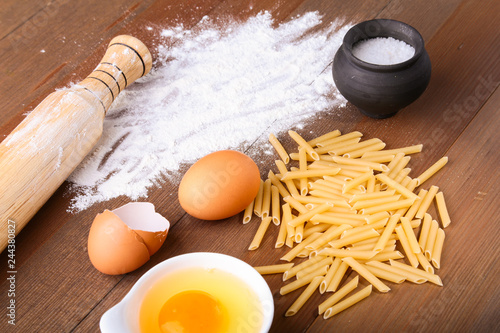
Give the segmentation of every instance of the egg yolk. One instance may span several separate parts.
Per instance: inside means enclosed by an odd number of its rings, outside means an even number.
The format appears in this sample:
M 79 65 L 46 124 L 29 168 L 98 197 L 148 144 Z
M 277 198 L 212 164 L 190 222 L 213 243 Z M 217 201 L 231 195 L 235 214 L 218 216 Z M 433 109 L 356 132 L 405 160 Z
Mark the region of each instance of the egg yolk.
M 227 323 L 227 317 L 224 308 L 217 299 L 208 293 L 196 290 L 191 290 L 178 293 L 167 300 L 161 309 L 159 315 L 159 325 L 162 333 L 211 333 L 222 332 Z

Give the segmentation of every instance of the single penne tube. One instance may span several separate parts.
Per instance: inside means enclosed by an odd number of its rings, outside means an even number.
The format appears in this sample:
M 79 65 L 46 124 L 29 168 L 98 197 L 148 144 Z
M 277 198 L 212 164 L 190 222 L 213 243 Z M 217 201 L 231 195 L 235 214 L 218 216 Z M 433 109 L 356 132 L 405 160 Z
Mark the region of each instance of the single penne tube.
M 329 292 L 335 292 L 340 284 L 347 271 L 349 267 L 349 265 L 342 261 L 334 275 L 330 283 L 327 288 L 328 293 Z
M 290 261 L 294 259 L 302 250 L 304 250 L 307 245 L 311 243 L 316 239 L 321 236 L 321 233 L 314 233 L 305 239 L 294 247 L 283 256 L 282 255 L 281 260 Z
M 372 193 L 376 192 L 375 191 L 376 180 L 375 177 L 372 177 L 368 179 L 366 185 L 366 193 L 364 194 Z
M 352 158 L 357 158 L 361 157 L 364 153 L 372 151 L 379 151 L 384 149 L 386 145 L 384 142 L 380 142 L 361 148 L 345 153 L 341 156 Z
M 377 252 L 371 251 L 360 251 L 354 250 L 340 249 L 330 248 L 326 248 L 318 252 L 318 255 L 324 255 L 332 257 L 338 257 L 342 258 L 347 257 L 351 257 L 355 259 L 360 259 L 367 260 L 373 258 L 376 253 Z
M 351 206 L 355 209 L 360 209 L 372 207 L 385 204 L 387 203 L 394 202 L 400 200 L 401 196 L 402 195 L 392 195 L 394 196 L 381 197 L 376 199 L 357 201 Z M 378 192 L 381 193 L 383 192 Z
M 431 261 L 433 266 L 437 269 L 439 269 L 441 260 L 443 246 L 445 237 L 445 233 L 443 229 L 439 228 L 435 239 L 433 250 L 431 256 Z
M 275 265 L 257 266 L 253 268 L 262 275 L 271 274 L 281 274 L 288 270 L 292 268 L 294 264 L 292 263 L 287 263 L 285 264 L 277 264 Z
M 438 192 L 435 197 L 438 213 L 440 217 L 443 228 L 446 228 L 451 222 L 451 221 L 447 208 L 445 201 L 443 192 Z
M 341 188 L 336 187 L 331 185 L 327 182 L 323 182 L 320 180 L 317 181 L 308 183 L 308 188 L 311 190 L 320 190 L 328 192 L 333 196 L 337 197 L 340 199 L 344 198 L 343 197 Z
M 280 225 L 278 236 L 277 236 L 275 244 L 275 248 L 280 248 L 284 246 L 286 242 L 287 234 L 287 228 L 288 224 L 284 221 Z
M 364 299 L 370 295 L 372 290 L 372 285 L 368 285 L 368 286 L 362 289 L 351 296 L 327 309 L 324 313 L 324 319 L 328 319 L 350 307 Z
M 443 167 L 447 164 L 448 160 L 448 157 L 444 156 L 446 157 L 443 157 L 430 167 L 417 177 L 417 185 L 419 186 L 421 185 Z
M 378 192 L 368 192 L 366 193 L 353 195 L 349 202 L 353 204 L 357 202 L 376 199 L 394 196 L 396 191 L 392 189 L 393 190 L 389 190 Z
M 331 150 L 328 152 L 330 155 L 334 155 L 341 156 L 347 153 L 357 151 L 366 147 L 376 144 L 382 143 L 381 139 L 374 138 L 373 139 L 369 139 L 361 142 L 345 146 L 341 148 Z
M 401 200 L 395 202 L 387 203 L 383 205 L 371 207 L 359 210 L 363 214 L 374 214 L 380 212 L 397 210 L 401 208 L 406 208 L 411 206 L 415 200 L 416 199 L 411 198 L 407 199 Z
M 384 172 L 384 174 L 388 174 L 389 172 L 395 168 L 395 167 L 399 162 L 405 155 L 403 152 L 398 152 L 400 153 L 396 153 L 394 159 L 387 165 L 389 169 L 389 171 L 388 172 Z M 372 154 L 376 154 L 381 152 L 370 152 L 363 155 L 365 155 Z M 384 152 L 386 151 L 385 149 Z
M 423 218 L 424 214 L 426 213 L 439 189 L 439 187 L 432 185 L 423 199 L 415 216 L 415 217 L 419 218 Z
M 410 263 L 413 267 L 418 267 L 419 263 L 415 253 L 413 252 L 402 226 L 397 226 L 395 229 L 396 233 L 406 255 Z
M 317 257 L 324 258 L 314 264 L 297 271 L 295 275 L 296 275 L 297 279 L 300 279 L 314 271 L 315 271 L 322 267 L 327 266 L 329 267 L 333 262 L 333 258 L 325 256 L 319 255 L 315 257 Z
M 438 275 L 429 273 L 425 271 L 397 261 L 391 260 L 390 259 L 390 264 L 395 267 L 403 269 L 420 276 L 428 280 L 428 281 L 440 286 L 444 286 L 441 279 Z
M 303 239 L 303 235 L 304 223 L 302 223 L 296 226 L 295 227 L 294 239 L 295 243 L 301 243 Z
M 346 217 L 338 217 L 330 215 L 322 214 L 317 214 L 311 218 L 310 221 L 314 223 L 326 223 L 340 226 L 341 225 L 347 224 L 353 227 L 355 226 L 359 226 L 363 224 L 363 222 L 359 220 L 344 218 Z
M 345 180 L 351 180 L 358 177 L 362 176 L 366 171 L 361 172 L 353 170 L 349 170 L 349 169 L 344 168 L 339 171 L 338 175 L 346 177 L 345 178 Z
M 279 225 L 280 224 L 281 216 L 281 210 L 280 196 L 278 188 L 272 184 L 271 189 L 271 196 L 272 216 L 272 221 L 275 225 Z
M 376 267 L 397 275 L 404 276 L 405 280 L 416 284 L 421 284 L 426 282 L 428 280 L 421 276 L 413 273 L 409 271 L 393 266 L 383 263 L 379 260 L 371 260 L 373 261 L 366 262 L 365 265 L 367 266 Z
M 328 203 L 326 203 L 318 206 L 311 210 L 305 213 L 301 214 L 295 218 L 288 222 L 288 224 L 294 227 L 298 226 L 298 225 L 307 221 L 311 219 L 314 215 L 319 214 L 328 210 L 332 207 L 332 205 Z
M 405 276 L 391 272 L 388 271 L 377 267 L 365 265 L 366 269 L 374 275 L 379 278 L 385 280 L 395 283 L 399 284 L 405 281 L 406 280 Z
M 385 150 L 381 151 L 368 152 L 362 155 L 360 158 L 366 161 L 368 161 L 378 163 L 389 163 L 395 158 L 395 154 L 385 154 L 387 153 L 376 155 L 371 155 L 365 156 L 366 154 L 371 153 L 381 152 L 385 152 Z
M 298 272 L 312 266 L 316 266 L 316 268 L 318 268 L 317 263 L 327 257 L 321 256 L 317 256 L 312 258 L 311 258 L 304 261 L 299 264 L 295 265 L 291 268 L 283 273 L 283 281 L 285 281 L 292 278 L 296 276 L 297 272 Z
M 345 199 L 331 192 L 322 190 L 312 190 L 310 191 L 309 192 L 310 196 L 318 198 L 326 199 L 327 204 L 328 203 L 332 203 L 333 205 L 342 207 L 351 208 L 351 207 Z
M 266 218 L 270 215 L 271 197 L 271 188 L 272 184 L 270 179 L 266 179 L 264 182 L 263 194 L 262 199 L 261 212 L 261 216 L 262 218 Z
M 426 241 L 424 253 L 427 259 L 430 260 L 432 256 L 432 252 L 434 247 L 436 236 L 437 238 L 437 232 L 439 228 L 439 224 L 436 220 L 432 220 L 428 236 Z
M 283 184 L 275 174 L 274 174 L 271 169 L 268 174 L 268 178 L 271 179 L 272 184 L 277 187 L 279 191 L 281 196 L 284 197 L 290 196 L 290 194 Z
M 358 143 L 361 139 L 361 138 L 357 137 L 359 138 L 353 138 L 346 140 L 338 142 L 326 142 L 322 143 L 315 149 L 318 154 L 320 154 L 320 156 L 325 156 L 322 154 L 328 154 L 330 151 L 338 149 Z
M 412 252 L 416 254 L 421 252 L 421 250 L 416 236 L 413 230 L 410 220 L 406 217 L 401 216 L 403 217 L 400 218 L 401 224 L 403 229 L 410 246 Z
M 387 223 L 389 219 L 390 218 L 386 218 L 373 223 L 364 225 L 349 229 L 343 232 L 340 238 L 342 239 L 349 236 L 372 229 L 377 230 L 384 228 Z
M 370 215 L 366 215 L 365 218 L 365 222 L 368 224 L 372 224 L 378 221 L 386 218 L 392 216 L 386 211 L 381 211 Z
M 293 282 L 287 284 L 280 288 L 280 294 L 283 295 L 287 294 L 304 286 L 308 284 L 316 277 L 320 277 L 322 278 L 327 272 L 327 270 L 328 266 L 323 266 L 312 272 L 303 277 L 304 278 L 294 280 Z
M 300 197 L 300 195 L 298 196 L 288 196 L 283 198 L 284 201 L 290 205 L 290 207 L 296 209 L 300 214 L 304 214 L 310 211 L 301 203 L 295 198 Z
M 293 140 L 301 147 L 306 150 L 307 154 L 315 160 L 319 160 L 319 155 L 300 135 L 296 132 L 291 130 L 287 132 Z
M 396 214 L 392 216 L 391 216 L 385 227 L 384 231 L 382 233 L 373 249 L 373 251 L 377 252 L 381 252 L 384 248 L 386 245 L 396 226 L 400 219 L 400 215 Z
M 262 207 L 263 196 L 264 190 L 264 181 L 261 180 L 260 183 L 259 191 L 258 191 L 257 195 L 254 200 L 254 214 L 259 217 L 261 217 Z
M 418 197 L 417 195 L 402 185 L 396 182 L 385 174 L 379 174 L 375 176 L 377 179 L 391 188 L 395 189 L 396 191 L 400 193 L 407 198 L 416 200 Z
M 359 275 L 356 275 L 356 276 L 343 286 L 336 292 L 331 296 L 321 303 L 320 303 L 318 307 L 318 311 L 320 315 L 324 313 L 327 309 L 331 307 L 335 304 L 339 302 L 341 300 L 357 287 L 359 282 Z
M 335 275 L 336 272 L 340 266 L 342 262 L 340 258 L 335 258 L 329 268 L 326 275 L 324 277 L 320 284 L 319 289 L 320 293 L 323 294 L 327 291 L 327 288 L 333 279 Z
M 243 224 L 246 224 L 250 222 L 252 218 L 255 199 L 245 208 L 245 210 L 243 216 Z
M 321 177 L 325 175 L 335 175 L 339 173 L 340 169 L 341 168 L 329 168 L 327 169 L 311 169 L 303 171 L 289 171 L 284 174 L 283 175 L 281 179 L 283 182 L 294 179 L 306 178 L 317 177 Z
M 330 241 L 329 243 L 332 248 L 340 249 L 341 248 L 347 245 L 348 245 L 364 240 L 380 236 L 380 235 L 374 228 L 367 230 L 336 240 Z
M 410 156 L 403 156 L 398 162 L 387 174 L 387 176 L 393 179 L 395 178 L 398 173 L 406 167 L 409 162 L 411 158 Z
M 331 227 L 332 225 L 324 223 L 319 223 L 321 224 L 316 224 L 311 227 L 304 227 L 304 230 L 303 237 L 306 238 L 310 235 L 317 232 L 321 233 L 325 231 Z
M 406 178 L 409 174 L 411 172 L 411 168 L 405 168 L 401 170 L 395 175 L 394 180 L 399 183 L 401 183 L 406 180 L 404 179 L 408 179 L 410 178 Z
M 312 243 L 306 246 L 306 249 L 315 250 L 319 249 L 320 247 L 337 238 L 345 231 L 352 228 L 352 226 L 348 224 L 343 224 L 339 226 L 337 226 L 333 225 L 318 238 Z
M 422 201 L 428 192 L 427 190 L 421 189 L 418 194 L 418 196 L 420 199 L 421 200 L 416 200 L 408 210 L 406 211 L 404 216 L 411 220 L 414 218 L 422 202 Z
M 421 230 L 420 229 L 419 244 L 422 252 L 426 251 L 425 250 L 426 243 L 429 233 L 431 225 L 432 219 L 432 218 L 430 214 L 426 213 L 424 217 Z
M 421 266 L 425 271 L 429 273 L 434 274 L 434 270 L 432 266 L 428 260 L 426 258 L 424 254 L 420 252 L 421 253 L 416 253 L 416 256 Z
M 384 261 L 400 259 L 404 258 L 404 256 L 401 252 L 397 251 L 392 251 L 384 252 L 386 251 L 382 251 L 378 253 L 373 257 L 370 260 Z
M 305 149 L 300 148 L 302 149 L 299 149 L 299 170 L 303 172 L 307 170 L 307 155 Z M 307 195 L 308 191 L 308 182 L 307 178 L 301 178 L 299 179 L 300 183 L 299 186 L 300 190 L 300 194 L 304 196 Z
M 423 145 L 420 144 L 416 145 L 399 148 L 385 150 L 382 152 L 370 152 L 365 154 L 367 157 L 372 156 L 377 156 L 377 155 L 382 153 L 395 154 L 401 153 L 405 155 L 418 153 L 422 151 Z
M 366 267 L 351 257 L 344 257 L 346 258 L 342 258 L 342 261 L 349 265 L 350 267 L 369 282 L 379 291 L 384 293 L 390 291 L 390 288 L 381 281 L 374 275 L 366 269 Z
M 256 233 L 249 247 L 249 250 L 254 250 L 258 248 L 259 247 L 268 228 L 270 223 L 271 223 L 272 219 L 271 217 L 267 217 L 262 220 Z
M 341 164 L 359 166 L 363 166 L 368 167 L 376 171 L 389 171 L 387 165 L 379 163 L 372 162 L 361 159 L 356 159 L 338 156 L 333 156 L 332 159 L 337 163 Z
M 339 130 L 335 130 L 315 138 L 307 142 L 310 146 L 314 147 L 315 146 L 319 143 L 341 136 L 341 132 Z
M 288 309 L 285 313 L 286 318 L 287 317 L 295 315 L 302 307 L 312 295 L 317 288 L 318 290 L 318 287 L 322 280 L 322 277 L 318 276 L 312 280 L 301 294 Z
M 373 171 L 368 171 L 370 172 L 363 173 L 362 175 L 355 178 L 345 183 L 342 189 L 342 193 L 344 193 L 348 192 L 354 188 L 368 181 L 369 178 L 373 177 Z
M 323 146 L 337 143 L 352 139 L 356 139 L 356 138 L 360 139 L 363 135 L 363 134 L 357 131 L 353 131 L 355 132 L 351 132 L 326 140 L 322 140 L 315 145 L 319 146 Z
M 269 133 L 269 141 L 276 151 L 282 160 L 285 164 L 288 164 L 290 160 L 290 158 L 288 154 L 285 149 L 272 132 L 270 135 Z
M 287 180 L 282 182 L 286 183 L 285 184 L 287 189 L 291 196 L 292 195 L 299 195 L 298 189 L 293 181 L 293 180 Z M 288 171 L 283 161 L 279 160 L 276 160 L 275 163 L 281 175 L 283 175 L 287 173 Z

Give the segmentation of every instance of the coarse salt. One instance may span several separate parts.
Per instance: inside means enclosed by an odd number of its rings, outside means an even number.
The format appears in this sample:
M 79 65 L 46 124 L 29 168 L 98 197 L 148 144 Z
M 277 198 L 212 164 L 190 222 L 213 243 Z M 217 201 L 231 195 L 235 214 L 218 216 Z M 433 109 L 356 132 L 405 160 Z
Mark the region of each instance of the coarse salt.
M 379 65 L 390 65 L 403 62 L 413 57 L 415 50 L 412 46 L 403 41 L 390 37 L 379 37 L 362 40 L 353 45 L 352 53 L 355 57 L 366 62 Z
M 222 22 L 205 17 L 196 28 L 191 30 L 178 26 L 163 30 L 160 35 L 165 39 L 158 47 L 159 56 L 154 70 L 147 76 L 138 80 L 118 96 L 105 118 L 103 135 L 95 148 L 70 177 L 75 194 L 70 211 L 80 211 L 97 202 L 105 201 L 123 195 L 133 200 L 147 196 L 149 188 L 166 180 L 175 184 L 179 183 L 183 165 L 188 165 L 209 153 L 224 149 L 235 149 L 243 152 L 256 141 L 272 132 L 277 134 L 293 126 L 297 127 L 311 116 L 346 102 L 336 89 L 328 67 L 349 26 L 334 22 L 319 31 L 313 31 L 321 22 L 321 16 L 315 12 L 308 13 L 275 27 L 271 15 L 266 12 L 252 17 L 246 22 Z

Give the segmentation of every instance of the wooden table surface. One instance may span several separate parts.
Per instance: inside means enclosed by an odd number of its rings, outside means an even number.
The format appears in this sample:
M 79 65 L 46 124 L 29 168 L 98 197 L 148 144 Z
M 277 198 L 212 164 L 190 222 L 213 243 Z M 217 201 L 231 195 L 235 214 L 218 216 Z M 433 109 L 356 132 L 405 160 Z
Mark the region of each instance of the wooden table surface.
M 325 25 L 340 16 L 353 23 L 374 18 L 390 18 L 403 21 L 415 27 L 423 35 L 433 68 L 430 85 L 421 98 L 392 118 L 381 120 L 368 119 L 350 105 L 305 124 L 303 132 L 320 134 L 336 129 L 346 132 L 358 130 L 368 138 L 379 137 L 389 148 L 424 143 L 424 151 L 412 157 L 412 173 L 416 175 L 442 156 L 449 156 L 449 164 L 431 179 L 445 194 L 452 221 L 447 230 L 441 270 L 437 271 L 445 286 L 388 283 L 392 290 L 386 294 L 375 292 L 368 299 L 329 320 L 317 315 L 318 293 L 296 316 L 285 318 L 284 313 L 297 296 L 298 292 L 280 296 L 281 276 L 265 276 L 275 298 L 275 316 L 271 332 L 500 332 L 499 198 L 498 194 L 500 157 L 498 147 L 500 140 L 500 36 L 498 26 L 500 19 L 500 2 L 496 0 L 451 0 L 435 1 L 413 0 L 327 0 L 252 1 L 220 0 L 112 0 L 108 1 L 26 0 L 3 0 L 0 9 L 0 91 L 2 110 L 0 114 L 0 138 L 4 138 L 43 98 L 55 89 L 84 78 L 98 63 L 110 39 L 117 34 L 131 34 L 144 41 L 155 55 L 158 30 L 148 31 L 146 26 L 167 26 L 173 22 L 193 28 L 205 14 L 214 17 L 230 15 L 241 20 L 267 9 L 279 23 L 309 11 L 319 11 Z M 200 221 L 185 214 L 176 199 L 178 184 L 164 182 L 161 187 L 151 189 L 148 199 L 172 224 L 166 244 L 143 267 L 127 275 L 109 276 L 100 273 L 90 264 L 86 248 L 89 229 L 95 215 L 107 208 L 113 209 L 131 200 L 123 197 L 93 206 L 79 213 L 67 213 L 72 194 L 65 182 L 16 238 L 16 279 L 15 284 L 16 326 L 8 325 L 5 313 L 9 301 L 6 250 L 0 256 L 2 280 L 0 287 L 0 304 L 3 309 L 0 319 L 0 332 L 96 332 L 101 315 L 121 299 L 144 272 L 165 259 L 183 253 L 205 251 L 229 254 L 254 265 L 276 264 L 284 251 L 274 250 L 274 236 L 266 237 L 258 251 L 247 251 L 248 246 L 258 226 L 258 218 L 244 226 L 241 215 L 219 222 Z M 278 156 L 255 155 L 264 178 Z M 294 144 L 283 134 L 279 134 L 287 149 L 294 150 Z

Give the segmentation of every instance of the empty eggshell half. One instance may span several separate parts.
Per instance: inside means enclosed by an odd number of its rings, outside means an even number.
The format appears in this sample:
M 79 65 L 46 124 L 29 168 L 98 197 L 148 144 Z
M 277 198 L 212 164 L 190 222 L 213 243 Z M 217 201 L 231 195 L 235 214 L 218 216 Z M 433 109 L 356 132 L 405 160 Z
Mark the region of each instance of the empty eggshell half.
M 94 267 L 103 273 L 111 275 L 125 274 L 134 270 L 145 264 L 156 251 L 161 247 L 165 240 L 170 226 L 169 221 L 156 212 L 153 204 L 146 202 L 135 202 L 127 204 L 112 211 L 106 210 L 102 213 L 97 215 L 93 222 L 89 233 L 88 244 L 88 251 L 89 257 Z

